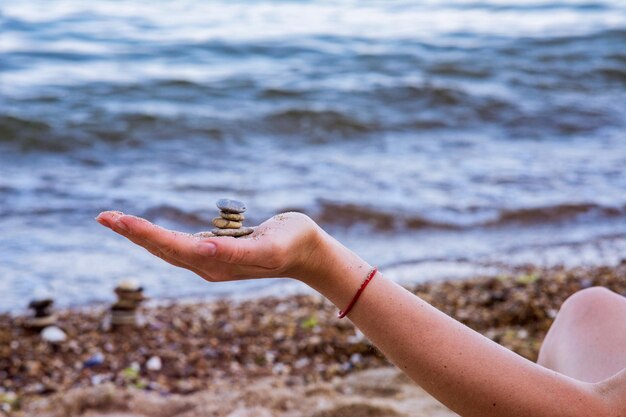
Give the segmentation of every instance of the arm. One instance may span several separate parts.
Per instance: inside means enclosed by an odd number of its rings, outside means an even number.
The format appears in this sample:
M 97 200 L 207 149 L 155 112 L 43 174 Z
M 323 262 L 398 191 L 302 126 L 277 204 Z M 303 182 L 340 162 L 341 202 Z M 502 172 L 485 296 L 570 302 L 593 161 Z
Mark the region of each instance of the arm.
M 423 388 L 451 409 L 463 416 L 547 416 L 609 416 L 608 409 L 602 396 L 592 384 L 583 383 L 537 365 L 506 349 L 441 312 L 400 286 L 378 275 L 368 286 L 348 316 L 386 356 Z M 323 239 L 326 267 L 322 269 L 324 280 L 306 282 L 319 291 L 341 308 L 350 300 L 369 268 L 367 264 L 331 238 Z
M 377 274 L 348 316 L 388 358 L 437 399 L 462 416 L 586 416 L 624 416 L 624 404 L 618 404 L 624 393 L 624 381 L 610 385 L 586 384 L 534 364 L 495 343 L 444 314 L 401 287 Z M 98 216 L 98 221 L 172 264 L 189 269 L 211 282 L 254 277 L 289 276 L 301 280 L 328 298 L 340 309 L 346 306 L 371 266 L 324 232 L 305 216 L 296 214 L 281 215 L 262 224 L 249 239 L 217 238 L 201 239 L 159 228 L 142 219 L 110 212 Z

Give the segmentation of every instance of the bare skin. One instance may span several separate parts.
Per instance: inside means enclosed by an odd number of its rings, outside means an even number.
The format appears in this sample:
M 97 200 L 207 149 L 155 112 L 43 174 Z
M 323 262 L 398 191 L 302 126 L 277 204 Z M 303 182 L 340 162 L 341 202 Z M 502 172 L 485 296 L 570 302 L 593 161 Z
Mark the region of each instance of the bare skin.
M 603 370 L 592 375 L 585 373 L 594 357 L 593 345 L 588 346 L 585 366 L 574 360 L 567 362 L 570 369 L 550 362 L 559 357 L 558 349 L 566 349 L 558 342 L 559 334 L 552 334 L 556 341 L 548 344 L 542 352 L 545 367 L 526 360 L 449 317 L 378 273 L 347 317 L 393 362 L 416 382 L 445 405 L 462 416 L 520 416 L 569 416 L 626 417 L 626 371 L 620 369 L 621 361 L 609 360 L 602 364 Z M 361 283 L 371 266 L 327 234 L 304 214 L 288 213 L 273 217 L 258 227 L 249 238 L 200 238 L 163 229 L 142 219 L 117 212 L 103 212 L 96 218 L 99 222 L 173 265 L 189 269 L 208 281 L 214 282 L 263 277 L 289 277 L 300 280 L 323 294 L 339 308 L 345 307 Z

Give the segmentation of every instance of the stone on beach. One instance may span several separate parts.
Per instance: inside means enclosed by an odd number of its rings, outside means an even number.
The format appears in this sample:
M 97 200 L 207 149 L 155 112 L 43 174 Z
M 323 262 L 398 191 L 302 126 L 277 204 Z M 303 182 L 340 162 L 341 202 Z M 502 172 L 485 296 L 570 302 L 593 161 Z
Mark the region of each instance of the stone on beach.
M 242 213 L 246 211 L 246 205 L 242 202 L 236 200 L 226 199 L 219 199 L 216 204 L 219 209 L 224 212 L 238 214 Z
M 112 309 L 111 314 L 111 324 L 114 326 L 134 326 L 136 323 L 136 316 L 134 310 L 118 310 Z
M 44 317 L 34 317 L 29 319 L 26 323 L 26 327 L 33 329 L 42 329 L 46 327 L 54 325 L 56 323 L 57 319 L 56 315 L 52 314 Z
M 93 355 L 83 362 L 83 367 L 86 368 L 91 368 L 95 367 L 100 366 L 104 363 L 105 359 L 103 354 L 100 352 L 98 352 Z
M 46 299 L 35 299 L 30 302 L 28 307 L 33 310 L 37 313 L 44 312 L 51 307 L 54 302 L 53 299 L 49 298 L 44 298 Z
M 141 285 L 136 280 L 126 280 L 118 283 L 117 287 L 114 290 L 118 298 L 115 304 L 111 305 L 111 324 L 113 327 L 120 326 L 133 326 L 137 324 L 136 315 L 136 310 L 141 302 L 145 299 Z
M 146 369 L 150 371 L 160 371 L 162 367 L 162 361 L 160 357 L 156 356 L 152 356 L 146 363 Z
M 242 227 L 242 223 L 240 222 L 228 220 L 221 217 L 217 217 L 212 220 L 212 224 L 216 227 L 222 229 L 238 229 Z
M 57 319 L 56 315 L 52 313 L 52 306 L 54 302 L 52 298 L 45 298 L 41 299 L 34 299 L 29 304 L 29 308 L 33 310 L 34 315 L 25 322 L 25 328 L 35 329 L 35 330 L 44 328 L 55 324 Z
M 58 327 L 54 326 L 48 326 L 42 330 L 41 335 L 42 339 L 50 343 L 54 344 L 58 344 L 63 342 L 67 339 L 67 335 L 63 330 Z

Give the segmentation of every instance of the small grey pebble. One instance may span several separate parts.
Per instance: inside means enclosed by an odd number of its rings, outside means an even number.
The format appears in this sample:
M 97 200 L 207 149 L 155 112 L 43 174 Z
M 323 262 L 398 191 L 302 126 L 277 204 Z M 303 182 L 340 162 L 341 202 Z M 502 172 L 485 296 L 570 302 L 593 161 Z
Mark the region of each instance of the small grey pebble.
M 241 227 L 243 228 L 235 229 L 213 229 L 212 232 L 213 233 L 217 236 L 225 236 L 238 237 L 245 236 L 251 234 L 254 230 L 253 228 L 247 227 Z
M 219 209 L 227 213 L 233 213 L 237 214 L 242 213 L 246 211 L 246 205 L 242 202 L 236 200 L 226 199 L 219 199 L 216 204 Z

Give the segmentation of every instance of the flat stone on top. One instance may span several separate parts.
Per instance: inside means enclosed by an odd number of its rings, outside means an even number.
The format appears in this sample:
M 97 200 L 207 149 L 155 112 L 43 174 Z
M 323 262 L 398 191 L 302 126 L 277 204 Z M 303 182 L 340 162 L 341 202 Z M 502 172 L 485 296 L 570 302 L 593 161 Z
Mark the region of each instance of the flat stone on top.
M 217 236 L 224 236 L 239 237 L 248 235 L 252 233 L 253 233 L 254 229 L 249 227 L 241 227 L 243 228 L 235 229 L 213 229 L 211 232 Z
M 246 211 L 246 205 L 242 202 L 236 200 L 226 199 L 219 199 L 216 204 L 219 209 L 227 213 L 234 213 L 238 214 Z

